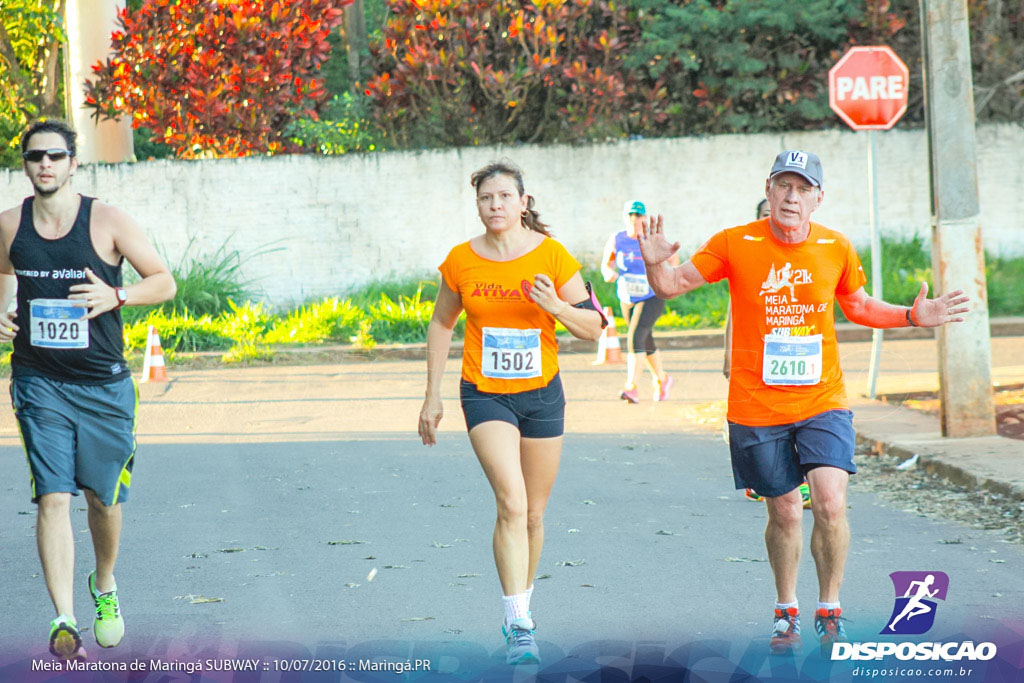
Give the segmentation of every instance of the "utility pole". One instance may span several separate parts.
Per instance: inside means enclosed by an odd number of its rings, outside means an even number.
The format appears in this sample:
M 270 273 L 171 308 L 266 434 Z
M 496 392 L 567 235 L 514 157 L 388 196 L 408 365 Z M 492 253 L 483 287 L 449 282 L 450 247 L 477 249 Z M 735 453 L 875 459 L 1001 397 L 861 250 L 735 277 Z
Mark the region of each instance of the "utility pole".
M 968 17 L 966 0 L 920 0 L 927 134 L 930 162 L 934 295 L 962 288 L 970 298 L 971 311 L 963 322 L 938 327 L 941 428 L 943 436 L 964 437 L 996 434 L 992 393 L 990 332 L 978 193 L 975 124 Z
M 85 99 L 83 82 L 94 75 L 90 67 L 98 61 L 105 61 L 110 53 L 110 37 L 116 26 L 117 12 L 124 7 L 124 0 L 68 0 L 65 17 L 67 37 L 65 84 L 67 119 L 78 134 L 78 158 L 81 163 L 100 162 L 113 163 L 131 161 L 134 155 L 131 116 L 124 116 L 119 120 L 98 121 L 92 117 L 92 111 L 84 108 Z

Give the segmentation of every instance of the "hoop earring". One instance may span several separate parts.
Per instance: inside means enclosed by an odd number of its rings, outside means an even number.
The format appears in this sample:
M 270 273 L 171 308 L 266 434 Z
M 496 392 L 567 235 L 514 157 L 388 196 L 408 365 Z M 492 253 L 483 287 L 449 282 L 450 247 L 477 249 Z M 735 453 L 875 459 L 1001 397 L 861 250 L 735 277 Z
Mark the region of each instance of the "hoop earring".
M 521 216 L 522 218 L 526 218 L 530 216 L 530 212 L 529 210 L 525 210 L 521 213 Z

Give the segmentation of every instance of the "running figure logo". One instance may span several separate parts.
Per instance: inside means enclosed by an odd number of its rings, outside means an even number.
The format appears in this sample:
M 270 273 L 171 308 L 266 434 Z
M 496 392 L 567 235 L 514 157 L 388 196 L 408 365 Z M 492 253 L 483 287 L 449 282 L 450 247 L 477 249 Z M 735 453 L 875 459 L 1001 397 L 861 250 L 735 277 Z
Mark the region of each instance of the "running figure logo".
M 767 278 L 762 284 L 759 296 L 762 296 L 767 293 L 773 294 L 784 288 L 788 288 L 790 293 L 790 301 L 797 301 L 793 279 L 793 272 L 791 264 L 787 262 L 782 268 L 776 270 L 773 262 Z
M 894 609 L 887 625 L 880 633 L 910 635 L 923 634 L 931 628 L 934 622 L 937 604 L 931 597 L 945 601 L 950 578 L 944 573 L 939 571 L 917 572 L 904 571 L 890 573 L 890 577 L 893 582 L 896 596 Z

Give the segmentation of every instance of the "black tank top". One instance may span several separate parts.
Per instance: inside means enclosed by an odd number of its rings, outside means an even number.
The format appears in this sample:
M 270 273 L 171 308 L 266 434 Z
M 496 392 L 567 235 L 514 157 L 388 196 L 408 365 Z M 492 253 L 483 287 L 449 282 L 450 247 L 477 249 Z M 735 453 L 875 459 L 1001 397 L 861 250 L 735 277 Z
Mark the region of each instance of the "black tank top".
M 103 384 L 117 381 L 130 375 L 123 351 L 123 326 L 119 310 L 108 311 L 90 320 L 75 324 L 74 320 L 87 309 L 66 307 L 59 304 L 40 304 L 37 300 L 66 300 L 71 286 L 90 283 L 83 270 L 88 267 L 102 280 L 113 287 L 122 287 L 121 258 L 117 266 L 108 265 L 96 252 L 91 241 L 90 227 L 93 198 L 82 196 L 79 211 L 68 235 L 52 240 L 44 239 L 35 230 L 33 218 L 33 196 L 24 200 L 18 230 L 10 248 L 10 257 L 17 279 L 17 322 L 19 330 L 14 340 L 11 360 L 12 376 L 43 376 L 60 381 L 78 384 Z M 88 333 L 87 346 L 84 333 L 86 325 Z

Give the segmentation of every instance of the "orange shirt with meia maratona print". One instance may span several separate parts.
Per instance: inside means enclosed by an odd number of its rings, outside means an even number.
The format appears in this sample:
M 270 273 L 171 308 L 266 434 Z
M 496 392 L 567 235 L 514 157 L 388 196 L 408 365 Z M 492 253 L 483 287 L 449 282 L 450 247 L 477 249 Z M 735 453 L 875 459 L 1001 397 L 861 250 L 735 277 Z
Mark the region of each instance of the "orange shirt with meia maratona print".
M 767 426 L 793 423 L 833 409 L 849 407 L 837 350 L 834 315 L 835 295 L 853 294 L 867 282 L 858 256 L 846 236 L 812 222 L 807 239 L 797 244 L 782 243 L 771 234 L 767 218 L 716 233 L 690 260 L 708 283 L 729 278 L 733 323 L 733 343 L 727 419 L 746 426 Z M 807 339 L 789 345 L 786 339 L 821 335 L 815 358 L 817 377 L 811 373 L 811 362 L 799 366 L 808 370 L 798 381 L 792 373 L 801 356 L 780 356 L 775 353 L 805 353 Z
M 546 238 L 530 252 L 510 261 L 494 261 L 478 255 L 467 241 L 454 247 L 439 268 L 443 279 L 449 288 L 460 295 L 467 317 L 461 377 L 477 386 L 479 391 L 491 393 L 518 393 L 546 386 L 558 372 L 557 343 L 555 336 L 555 318 L 523 294 L 522 282 L 532 283 L 536 274 L 547 274 L 558 291 L 580 268 L 580 263 L 554 238 Z

